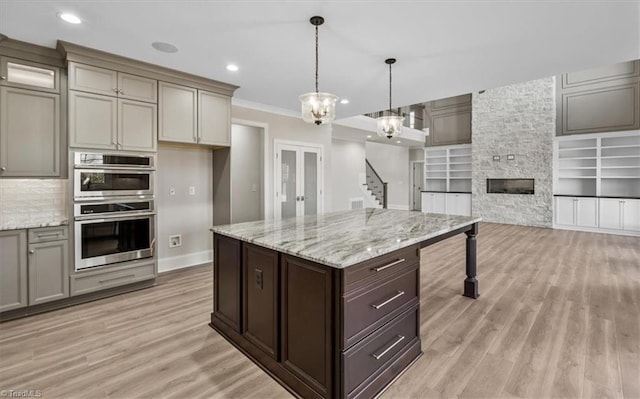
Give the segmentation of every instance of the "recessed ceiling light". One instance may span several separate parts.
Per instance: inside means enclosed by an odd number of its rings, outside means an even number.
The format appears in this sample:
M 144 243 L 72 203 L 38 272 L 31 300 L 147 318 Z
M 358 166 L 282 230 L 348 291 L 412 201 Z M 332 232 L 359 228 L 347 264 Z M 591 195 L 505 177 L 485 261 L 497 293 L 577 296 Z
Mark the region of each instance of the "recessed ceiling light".
M 365 136 L 368 138 L 369 138 L 373 137 L 370 135 Z
M 66 22 L 73 24 L 80 24 L 83 22 L 80 18 L 73 14 L 69 13 L 58 13 L 58 17 Z
M 349 100 L 345 98 L 346 99 L 343 99 L 339 102 L 342 104 L 349 104 Z
M 398 140 L 395 142 L 399 144 L 402 142 L 399 140 Z
M 234 64 L 228 64 L 226 67 L 227 70 L 230 71 L 235 72 L 239 70 L 238 66 Z
M 174 45 L 169 43 L 163 42 L 152 42 L 152 47 L 158 51 L 166 53 L 174 53 L 178 52 L 178 48 Z

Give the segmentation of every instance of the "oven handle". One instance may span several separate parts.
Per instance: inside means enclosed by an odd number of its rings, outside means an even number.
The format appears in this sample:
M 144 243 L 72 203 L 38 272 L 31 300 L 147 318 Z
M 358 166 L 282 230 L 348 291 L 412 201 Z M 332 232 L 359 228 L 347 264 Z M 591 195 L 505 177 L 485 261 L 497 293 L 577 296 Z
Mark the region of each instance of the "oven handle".
M 88 167 L 84 166 L 80 168 L 78 167 L 75 168 L 75 171 L 80 172 L 90 172 L 92 173 L 110 171 L 116 171 L 131 174 L 147 174 L 151 172 L 155 171 L 155 169 L 149 168 L 127 167 L 113 167 L 101 165 L 98 167 L 97 165 L 92 167 Z
M 155 216 L 157 212 L 146 212 L 140 213 L 130 214 L 127 216 L 121 214 L 115 215 L 104 215 L 98 218 L 89 216 L 74 217 L 76 222 L 85 222 L 89 221 L 97 223 L 109 221 L 126 220 L 134 220 L 147 218 L 150 216 Z

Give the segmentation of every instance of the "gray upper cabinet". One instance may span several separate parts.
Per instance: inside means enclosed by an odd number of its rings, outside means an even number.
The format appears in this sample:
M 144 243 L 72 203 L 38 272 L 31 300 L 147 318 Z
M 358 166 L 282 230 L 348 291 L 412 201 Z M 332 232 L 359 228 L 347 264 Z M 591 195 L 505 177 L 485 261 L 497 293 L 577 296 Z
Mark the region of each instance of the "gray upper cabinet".
M 198 133 L 197 142 L 200 144 L 230 146 L 231 116 L 231 102 L 229 97 L 201 90 L 198 90 Z
M 60 95 L 46 91 L 27 90 L 15 87 L 4 86 L 0 88 L 0 177 L 60 177 L 62 164 L 61 157 L 61 104 Z
M 27 302 L 28 298 L 27 293 L 27 239 L 25 230 L 12 230 L 10 231 L 0 231 L 0 265 L 0 312 L 2 312 L 27 306 Z
M 157 103 L 157 81 L 152 79 L 98 67 L 69 62 L 69 89 L 74 90 L 146 102 Z
M 93 94 L 83 92 L 69 91 L 69 145 L 73 147 L 104 149 L 117 149 L 117 98 Z
M 75 91 L 69 91 L 69 141 L 71 147 L 103 149 L 110 149 L 138 151 L 156 151 L 157 119 L 157 108 L 155 104 Z
M 440 146 L 458 144 L 466 144 L 471 143 L 471 94 L 458 96 L 432 101 L 425 106 L 425 118 L 428 122 L 430 128 L 429 135 L 426 139 L 426 146 Z
M 179 85 L 163 82 L 159 82 L 159 131 L 158 140 L 165 141 L 187 143 L 197 143 L 198 134 L 197 121 L 198 117 L 197 96 L 197 89 Z
M 29 229 L 28 271 L 29 301 L 29 306 L 69 297 L 69 266 L 68 246 L 66 226 L 58 227 L 35 229 Z
M 558 77 L 556 82 L 557 88 L 556 106 L 557 110 L 557 135 L 605 132 L 640 129 L 640 60 L 636 60 L 578 72 L 564 74 Z
M 60 93 L 60 69 L 53 66 L 44 65 L 39 63 L 2 56 L 0 59 L 0 85 L 56 93 Z

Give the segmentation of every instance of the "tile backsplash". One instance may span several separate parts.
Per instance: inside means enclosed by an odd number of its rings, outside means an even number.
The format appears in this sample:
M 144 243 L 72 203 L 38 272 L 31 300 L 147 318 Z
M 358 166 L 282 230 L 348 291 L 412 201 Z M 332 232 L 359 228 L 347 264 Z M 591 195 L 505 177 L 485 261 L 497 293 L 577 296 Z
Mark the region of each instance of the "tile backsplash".
M 67 202 L 67 194 L 68 180 L 64 179 L 0 179 L 0 229 L 7 229 L 31 227 L 52 224 L 59 224 L 68 219 Z

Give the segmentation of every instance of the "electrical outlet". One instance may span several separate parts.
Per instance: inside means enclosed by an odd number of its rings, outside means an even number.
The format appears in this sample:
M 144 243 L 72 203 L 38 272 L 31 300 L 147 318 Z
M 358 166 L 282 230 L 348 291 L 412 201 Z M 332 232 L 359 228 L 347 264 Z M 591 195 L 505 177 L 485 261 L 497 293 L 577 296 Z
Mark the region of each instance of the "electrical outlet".
M 175 187 L 170 187 L 169 191 L 169 195 L 171 196 L 175 195 L 176 192 Z
M 173 235 L 169 237 L 169 246 L 170 248 L 183 246 L 182 245 L 182 240 L 181 235 Z
M 515 155 L 513 154 L 508 154 L 507 156 L 507 160 L 510 161 L 515 160 Z
M 194 194 L 195 196 L 195 188 L 194 186 L 190 186 L 189 189 L 189 195 L 193 196 Z

